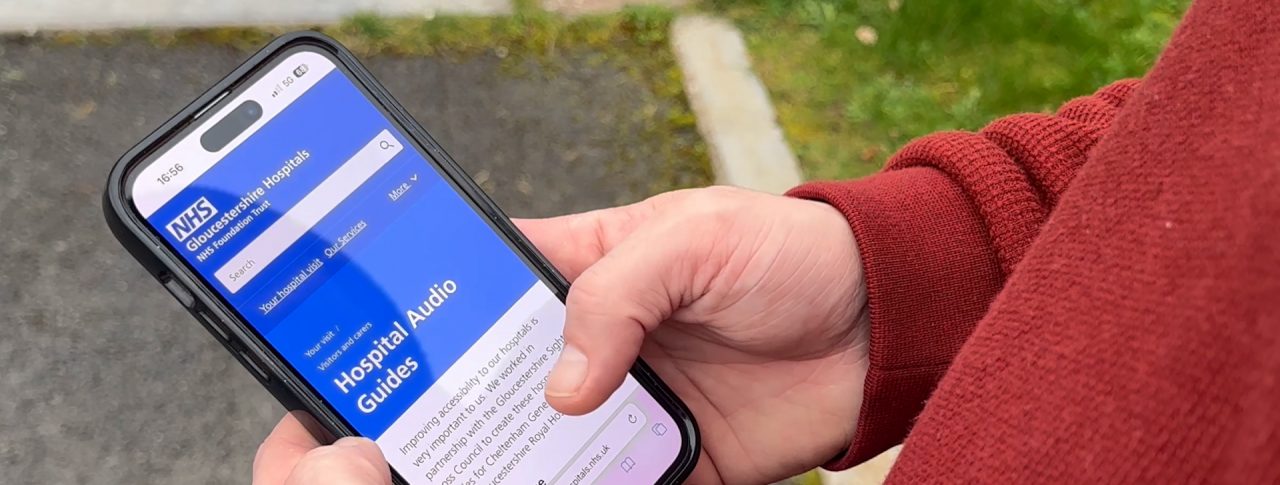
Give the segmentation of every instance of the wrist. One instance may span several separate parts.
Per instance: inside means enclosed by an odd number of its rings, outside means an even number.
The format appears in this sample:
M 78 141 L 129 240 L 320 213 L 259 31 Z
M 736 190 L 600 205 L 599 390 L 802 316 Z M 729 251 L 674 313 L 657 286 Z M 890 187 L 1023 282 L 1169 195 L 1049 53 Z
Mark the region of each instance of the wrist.
M 815 227 L 821 227 L 824 266 L 829 277 L 821 281 L 829 295 L 833 295 L 831 318 L 826 326 L 831 329 L 830 342 L 835 342 L 831 352 L 837 355 L 837 372 L 828 378 L 838 381 L 834 386 L 842 391 L 830 397 L 838 402 L 832 409 L 838 411 L 830 418 L 829 427 L 830 433 L 824 433 L 819 448 L 823 451 L 814 466 L 826 465 L 846 452 L 854 442 L 864 399 L 864 388 L 870 365 L 870 318 L 867 283 L 859 244 L 846 216 L 837 208 L 823 201 L 805 200 L 806 204 L 811 204 L 818 219 Z

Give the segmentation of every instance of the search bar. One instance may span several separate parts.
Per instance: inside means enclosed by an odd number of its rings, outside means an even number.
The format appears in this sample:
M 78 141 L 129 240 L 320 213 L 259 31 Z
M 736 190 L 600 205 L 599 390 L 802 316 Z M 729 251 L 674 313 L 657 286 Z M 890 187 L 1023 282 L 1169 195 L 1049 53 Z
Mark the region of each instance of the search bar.
M 634 403 L 627 403 L 599 433 L 591 443 L 580 450 L 576 458 L 553 482 L 556 485 L 574 485 L 593 484 L 605 471 L 607 466 L 615 461 L 617 457 L 647 423 L 647 417 Z M 628 474 L 635 465 L 634 459 L 625 455 L 618 463 Z
M 233 294 L 237 292 L 298 240 L 402 150 L 401 143 L 387 130 L 382 130 L 341 166 L 319 184 L 281 217 L 215 272 L 215 278 Z

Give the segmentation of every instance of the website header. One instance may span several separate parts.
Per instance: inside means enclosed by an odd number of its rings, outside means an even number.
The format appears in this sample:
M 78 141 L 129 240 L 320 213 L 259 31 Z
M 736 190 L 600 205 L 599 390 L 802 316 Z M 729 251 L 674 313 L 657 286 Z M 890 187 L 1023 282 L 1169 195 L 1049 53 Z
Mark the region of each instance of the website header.
M 206 117 L 195 130 L 180 140 L 148 166 L 140 170 L 132 189 L 133 202 L 143 217 L 148 217 L 192 183 L 313 86 L 335 69 L 334 63 L 323 55 L 313 52 L 301 52 L 284 59 L 256 82 L 213 114 Z M 254 100 L 262 106 L 262 116 L 218 151 L 209 153 L 200 143 L 201 136 L 244 102 Z

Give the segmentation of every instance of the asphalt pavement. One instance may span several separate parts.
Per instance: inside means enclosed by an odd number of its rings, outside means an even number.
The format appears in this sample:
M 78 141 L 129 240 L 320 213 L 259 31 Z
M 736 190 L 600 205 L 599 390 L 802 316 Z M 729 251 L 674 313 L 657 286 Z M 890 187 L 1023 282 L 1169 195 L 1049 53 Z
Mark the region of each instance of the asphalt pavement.
M 157 48 L 138 40 L 108 45 L 56 45 L 47 40 L 15 37 L 0 40 L 0 324 L 0 484 L 190 484 L 247 483 L 255 447 L 281 414 L 281 408 L 116 244 L 103 223 L 100 196 L 109 167 L 124 151 L 248 55 L 219 45 Z M 660 141 L 645 137 L 639 111 L 663 103 L 626 75 L 598 62 L 570 62 L 566 68 L 546 71 L 536 63 L 514 76 L 497 58 L 481 57 L 463 61 L 408 58 L 371 59 L 368 66 L 511 215 L 537 216 L 589 209 L 637 200 L 652 191 L 651 175 L 663 165 Z

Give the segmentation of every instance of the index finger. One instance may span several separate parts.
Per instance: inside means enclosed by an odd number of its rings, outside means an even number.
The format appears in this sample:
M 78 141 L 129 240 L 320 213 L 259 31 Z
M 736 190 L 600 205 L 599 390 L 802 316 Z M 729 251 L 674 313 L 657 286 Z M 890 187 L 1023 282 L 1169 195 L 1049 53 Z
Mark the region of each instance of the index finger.
M 543 219 L 513 219 L 512 221 L 547 259 L 570 281 L 574 280 L 625 238 L 649 216 L 653 205 L 646 200 L 635 204 Z
M 292 412 L 285 415 L 259 447 L 253 466 L 253 484 L 258 485 L 276 485 L 284 483 L 296 465 L 308 451 L 321 446 L 320 442 L 308 431 L 296 415 Z

